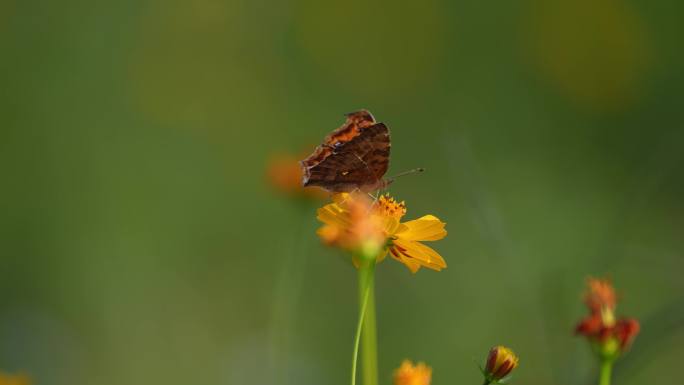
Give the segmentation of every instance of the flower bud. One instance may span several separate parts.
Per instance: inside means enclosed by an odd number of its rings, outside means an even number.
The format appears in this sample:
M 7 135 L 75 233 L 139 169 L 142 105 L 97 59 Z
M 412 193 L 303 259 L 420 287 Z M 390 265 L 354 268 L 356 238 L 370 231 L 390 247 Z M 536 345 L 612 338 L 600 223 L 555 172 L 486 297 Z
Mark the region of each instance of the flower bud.
M 506 347 L 502 346 L 496 346 L 490 350 L 486 365 L 484 370 L 484 374 L 486 378 L 486 383 L 498 382 L 512 372 L 518 365 L 518 358 L 513 351 Z

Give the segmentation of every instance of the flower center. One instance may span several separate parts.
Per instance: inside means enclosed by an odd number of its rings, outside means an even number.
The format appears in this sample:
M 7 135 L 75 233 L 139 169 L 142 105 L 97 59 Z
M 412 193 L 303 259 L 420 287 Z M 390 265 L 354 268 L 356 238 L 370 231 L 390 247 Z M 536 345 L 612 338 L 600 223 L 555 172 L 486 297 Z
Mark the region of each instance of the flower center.
M 380 196 L 376 203 L 376 207 L 375 209 L 378 214 L 381 215 L 394 218 L 400 220 L 406 213 L 406 207 L 405 202 L 398 202 L 388 194 Z

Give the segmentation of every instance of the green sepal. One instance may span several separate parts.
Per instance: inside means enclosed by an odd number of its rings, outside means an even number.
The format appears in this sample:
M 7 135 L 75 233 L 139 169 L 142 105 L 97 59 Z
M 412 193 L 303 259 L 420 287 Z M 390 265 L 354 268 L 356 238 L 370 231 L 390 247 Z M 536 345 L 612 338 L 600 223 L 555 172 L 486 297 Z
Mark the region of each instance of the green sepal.
M 480 371 L 485 378 L 485 384 L 487 385 L 492 384 L 496 384 L 505 385 L 509 382 L 512 377 L 513 376 L 509 375 L 501 379 L 497 380 L 492 377 L 480 364 L 476 364 L 478 367 Z

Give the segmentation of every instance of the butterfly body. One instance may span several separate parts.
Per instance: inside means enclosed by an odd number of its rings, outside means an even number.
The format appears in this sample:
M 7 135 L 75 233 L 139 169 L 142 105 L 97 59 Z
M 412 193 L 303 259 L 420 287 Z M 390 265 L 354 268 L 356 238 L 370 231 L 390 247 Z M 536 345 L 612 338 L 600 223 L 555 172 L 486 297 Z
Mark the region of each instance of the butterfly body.
M 301 162 L 304 171 L 303 186 L 317 186 L 332 192 L 347 192 L 357 190 L 369 192 L 385 188 L 391 181 L 383 178 L 389 166 L 389 159 L 391 143 L 389 130 L 385 124 L 376 122 L 373 116 L 367 110 L 361 110 L 346 115 L 347 119 L 344 124 L 328 135 L 312 154 Z

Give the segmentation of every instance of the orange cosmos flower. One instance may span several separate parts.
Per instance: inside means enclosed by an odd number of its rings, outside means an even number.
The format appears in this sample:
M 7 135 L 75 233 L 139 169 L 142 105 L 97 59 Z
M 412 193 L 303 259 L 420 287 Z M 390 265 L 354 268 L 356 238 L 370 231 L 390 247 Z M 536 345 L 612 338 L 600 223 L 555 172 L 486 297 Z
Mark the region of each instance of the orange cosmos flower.
M 415 367 L 410 360 L 404 360 L 399 368 L 394 371 L 394 385 L 429 385 L 431 381 L 432 369 L 428 366 L 420 361 Z
M 412 273 L 417 272 L 422 266 L 438 271 L 447 267 L 443 258 L 434 250 L 420 242 L 440 240 L 446 236 L 445 223 L 432 215 L 427 215 L 415 220 L 400 222 L 406 211 L 405 202 L 398 202 L 387 194 L 374 201 L 369 200 L 364 193 L 344 193 L 333 196 L 334 203 L 326 205 L 318 210 L 318 219 L 325 224 L 318 231 L 319 236 L 328 244 L 341 247 L 356 253 L 367 245 L 375 245 L 378 263 L 389 253 L 395 259 L 407 266 Z M 358 260 L 354 259 L 354 264 L 358 266 Z
M 584 301 L 590 313 L 576 327 L 575 332 L 586 337 L 592 344 L 600 355 L 613 359 L 628 350 L 640 329 L 639 321 L 629 318 L 617 318 L 615 312 L 617 303 L 614 289 L 610 281 L 606 279 L 598 279 L 589 277 L 587 281 L 588 290 L 585 295 Z

